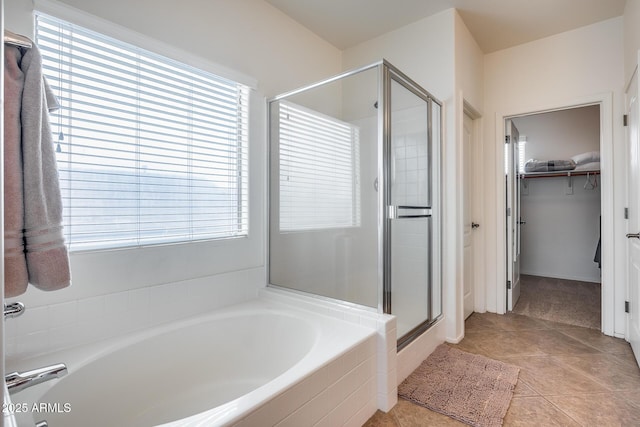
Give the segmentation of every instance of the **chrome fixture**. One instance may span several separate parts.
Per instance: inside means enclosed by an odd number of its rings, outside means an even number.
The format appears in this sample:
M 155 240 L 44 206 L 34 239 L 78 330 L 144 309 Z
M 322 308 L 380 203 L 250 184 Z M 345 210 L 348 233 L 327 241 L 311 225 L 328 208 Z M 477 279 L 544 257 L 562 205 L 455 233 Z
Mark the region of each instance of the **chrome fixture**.
M 14 46 L 21 48 L 32 48 L 32 42 L 26 37 L 12 32 L 4 29 L 4 43 L 9 45 Z
M 10 318 L 14 318 L 19 316 L 23 314 L 25 310 L 25 307 L 23 303 L 19 302 L 15 302 L 7 305 L 6 303 L 4 306 L 4 317 L 5 319 Z
M 68 371 L 65 364 L 58 364 L 20 373 L 16 372 L 6 374 L 5 381 L 10 394 L 15 393 L 30 387 L 56 378 L 60 378 L 66 375 Z
M 42 421 L 41 421 L 36 424 L 35 427 L 48 427 L 48 424 L 46 420 Z

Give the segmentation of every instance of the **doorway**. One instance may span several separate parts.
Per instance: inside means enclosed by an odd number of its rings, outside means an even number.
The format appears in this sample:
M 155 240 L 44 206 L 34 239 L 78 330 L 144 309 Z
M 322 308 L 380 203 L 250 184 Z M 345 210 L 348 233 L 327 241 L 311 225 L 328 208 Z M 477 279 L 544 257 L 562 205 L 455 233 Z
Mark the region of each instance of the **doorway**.
M 507 140 L 505 163 L 506 176 L 507 298 L 507 310 L 533 317 L 601 330 L 601 307 L 602 303 L 600 246 L 601 239 L 600 147 L 601 143 L 600 104 L 593 104 L 557 110 L 511 117 L 505 121 Z
M 477 197 L 481 188 L 478 188 L 478 175 L 475 165 L 476 159 L 480 157 L 479 148 L 477 141 L 477 132 L 479 114 L 470 106 L 465 103 L 462 126 L 463 144 L 463 252 L 464 265 L 463 275 L 463 311 L 465 320 L 475 311 L 476 299 L 480 293 L 477 288 L 478 284 L 476 278 L 482 274 L 482 268 L 481 261 L 477 255 L 478 240 L 482 240 L 478 234 L 481 233 Z

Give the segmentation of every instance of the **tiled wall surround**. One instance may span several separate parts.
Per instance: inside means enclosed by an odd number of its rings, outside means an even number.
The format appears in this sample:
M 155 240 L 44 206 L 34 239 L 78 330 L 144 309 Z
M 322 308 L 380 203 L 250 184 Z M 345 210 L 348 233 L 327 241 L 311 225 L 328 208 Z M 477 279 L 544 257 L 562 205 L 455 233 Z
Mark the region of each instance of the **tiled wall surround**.
M 84 299 L 36 307 L 27 306 L 23 316 L 5 321 L 5 352 L 8 359 L 29 357 L 113 337 L 184 318 L 248 300 L 257 296 L 258 290 L 264 286 L 264 268 L 260 267 L 178 282 L 103 295 Z

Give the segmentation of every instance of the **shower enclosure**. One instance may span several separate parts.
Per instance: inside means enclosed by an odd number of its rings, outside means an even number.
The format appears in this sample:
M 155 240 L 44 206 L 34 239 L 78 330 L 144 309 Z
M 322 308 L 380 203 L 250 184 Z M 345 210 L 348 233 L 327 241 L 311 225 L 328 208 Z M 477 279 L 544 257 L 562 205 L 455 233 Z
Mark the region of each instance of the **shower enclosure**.
M 270 164 L 269 193 L 269 285 L 354 304 L 397 316 L 398 348 L 407 344 L 440 318 L 442 313 L 441 273 L 440 200 L 441 103 L 387 61 L 376 63 L 276 97 L 269 101 Z

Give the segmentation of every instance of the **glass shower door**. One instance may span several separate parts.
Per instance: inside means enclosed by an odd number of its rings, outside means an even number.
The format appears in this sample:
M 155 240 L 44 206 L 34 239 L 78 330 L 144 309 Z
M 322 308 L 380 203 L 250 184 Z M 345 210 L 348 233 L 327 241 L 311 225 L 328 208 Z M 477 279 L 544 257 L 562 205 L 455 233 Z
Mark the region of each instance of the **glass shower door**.
M 391 73 L 389 90 L 390 114 L 387 151 L 388 156 L 388 216 L 387 223 L 390 235 L 387 260 L 390 264 L 390 274 L 387 278 L 387 296 L 390 300 L 390 312 L 397 317 L 398 347 L 410 341 L 415 334 L 420 333 L 437 314 L 432 303 L 433 263 L 433 253 L 432 158 L 432 152 L 430 120 L 431 108 L 429 98 L 410 83 Z

